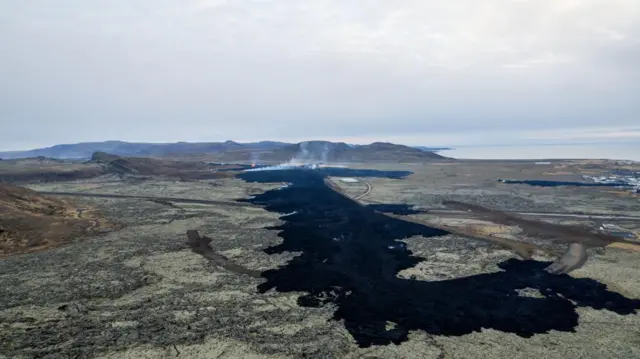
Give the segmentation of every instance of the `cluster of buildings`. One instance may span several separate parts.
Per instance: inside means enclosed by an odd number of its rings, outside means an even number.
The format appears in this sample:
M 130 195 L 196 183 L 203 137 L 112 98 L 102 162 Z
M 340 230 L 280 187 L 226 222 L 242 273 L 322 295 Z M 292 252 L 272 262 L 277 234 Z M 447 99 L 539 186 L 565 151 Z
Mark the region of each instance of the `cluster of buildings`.
M 613 184 L 618 185 L 621 187 L 630 187 L 633 193 L 640 194 L 640 172 L 626 171 L 616 171 L 611 174 L 604 176 L 591 176 L 583 175 L 584 179 L 595 183 L 608 184 Z

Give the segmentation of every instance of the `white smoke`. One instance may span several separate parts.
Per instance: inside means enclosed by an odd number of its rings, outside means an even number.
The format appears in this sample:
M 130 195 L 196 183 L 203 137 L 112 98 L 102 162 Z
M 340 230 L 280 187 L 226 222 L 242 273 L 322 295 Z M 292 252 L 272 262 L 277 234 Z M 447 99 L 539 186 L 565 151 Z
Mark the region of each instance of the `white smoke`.
M 247 169 L 243 171 L 247 172 L 268 171 L 292 169 L 300 166 L 296 166 L 288 164 L 280 164 L 278 165 L 277 165 L 262 167 Z
M 328 160 L 330 149 L 330 143 L 324 143 L 322 148 L 320 149 L 317 143 L 314 145 L 310 144 L 310 142 L 306 141 L 300 143 L 300 151 L 288 162 L 302 165 L 303 164 L 322 163 L 326 163 Z
M 308 147 L 309 147 L 309 143 L 305 141 L 300 143 L 300 152 L 292 157 L 289 161 L 288 163 L 291 164 L 296 164 L 301 165 L 309 163 L 311 160 L 311 154 Z
M 318 164 L 304 164 L 294 163 L 288 162 L 290 163 L 286 163 L 272 166 L 261 167 L 248 169 L 243 170 L 246 172 L 267 171 L 283 170 L 296 169 L 316 169 L 320 167 Z
M 251 163 L 255 164 L 259 161 L 260 157 L 260 153 L 256 152 L 252 152 L 251 155 L 251 160 L 250 158 Z
M 321 159 L 322 163 L 326 163 L 328 161 L 329 145 L 330 144 L 326 143 L 325 142 L 323 150 L 321 154 Z
M 305 141 L 300 144 L 301 150 L 302 159 L 303 158 L 308 158 L 309 154 L 308 147 L 308 142 Z

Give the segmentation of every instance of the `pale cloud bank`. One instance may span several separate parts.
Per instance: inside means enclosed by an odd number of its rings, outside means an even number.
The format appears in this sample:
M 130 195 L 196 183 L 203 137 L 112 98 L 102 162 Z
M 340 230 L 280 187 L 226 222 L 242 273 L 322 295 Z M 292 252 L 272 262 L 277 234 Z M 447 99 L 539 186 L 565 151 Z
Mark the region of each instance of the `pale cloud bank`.
M 428 145 L 455 145 L 465 143 L 503 143 L 505 135 L 525 141 L 574 139 L 638 140 L 626 129 L 640 123 L 640 0 L 502 0 L 398 1 L 308 0 L 304 1 L 176 0 L 60 0 L 0 1 L 0 118 L 3 149 L 29 148 L 57 143 L 113 139 L 140 141 L 197 141 L 275 139 L 290 140 L 322 138 L 360 142 L 382 140 Z

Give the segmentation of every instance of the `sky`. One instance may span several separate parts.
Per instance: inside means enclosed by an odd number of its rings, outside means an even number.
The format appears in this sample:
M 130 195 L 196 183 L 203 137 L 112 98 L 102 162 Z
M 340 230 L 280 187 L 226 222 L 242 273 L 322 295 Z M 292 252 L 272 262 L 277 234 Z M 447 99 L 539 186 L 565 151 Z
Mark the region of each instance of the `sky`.
M 640 141 L 640 0 L 303 0 L 56 0 L 0 0 L 0 150 L 26 149 L 64 143 L 110 140 L 146 142 L 256 140 L 298 141 L 320 139 L 358 143 L 381 141 L 430 146 L 579 141 Z

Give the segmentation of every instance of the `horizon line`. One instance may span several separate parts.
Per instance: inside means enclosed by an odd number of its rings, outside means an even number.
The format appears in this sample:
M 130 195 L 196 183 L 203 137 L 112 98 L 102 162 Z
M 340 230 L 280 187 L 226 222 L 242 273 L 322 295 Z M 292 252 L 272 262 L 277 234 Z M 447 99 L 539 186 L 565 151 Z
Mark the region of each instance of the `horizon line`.
M 272 142 L 288 144 L 297 144 L 305 142 L 312 142 L 316 141 L 321 142 L 340 143 L 344 143 L 348 145 L 369 145 L 375 143 L 389 143 L 413 147 L 425 147 L 443 150 L 454 150 L 457 148 L 482 147 L 508 147 L 531 146 L 567 146 L 590 145 L 632 144 L 640 144 L 638 141 L 623 140 L 615 141 L 591 141 L 545 142 L 510 143 L 472 144 L 457 144 L 439 145 L 417 144 L 410 144 L 380 140 L 366 143 L 351 143 L 343 141 L 336 141 L 315 139 L 293 142 L 266 139 L 262 140 L 229 140 L 209 141 L 134 141 L 114 140 L 92 141 L 83 141 L 71 143 L 60 143 L 39 147 L 26 149 L 0 150 L 0 153 L 26 152 L 50 148 L 58 146 L 69 146 L 93 143 L 97 144 L 111 142 L 116 142 L 134 144 L 150 144 L 155 145 L 178 144 L 180 143 L 191 144 L 217 143 L 222 144 L 227 142 L 231 142 L 239 144 L 251 144 L 263 142 Z

